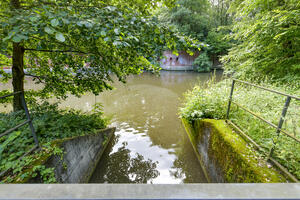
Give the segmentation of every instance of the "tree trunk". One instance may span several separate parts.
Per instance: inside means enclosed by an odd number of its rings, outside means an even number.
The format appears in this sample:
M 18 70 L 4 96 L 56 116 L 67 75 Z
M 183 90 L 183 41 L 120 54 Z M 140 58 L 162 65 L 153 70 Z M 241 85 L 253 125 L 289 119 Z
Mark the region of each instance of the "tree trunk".
M 24 87 L 24 59 L 23 61 L 24 55 L 24 47 L 20 44 L 22 43 L 13 43 L 13 50 L 12 61 L 13 59 L 12 68 L 12 74 L 13 78 L 12 82 L 13 86 L 13 90 L 14 92 L 23 91 Z M 21 99 L 21 94 L 19 93 L 14 95 L 13 102 L 13 110 L 16 111 L 24 109 Z M 19 0 L 10 0 L 11 8 L 12 11 L 21 7 L 20 2 Z
M 12 57 L 13 61 L 12 70 L 13 80 L 12 82 L 13 86 L 13 90 L 14 92 L 23 91 L 24 89 L 24 63 L 23 59 L 24 55 L 24 47 L 18 43 L 13 43 L 13 55 Z M 19 93 L 14 95 L 13 104 L 13 110 L 16 111 L 24 109 L 24 108 L 21 101 L 21 94 Z

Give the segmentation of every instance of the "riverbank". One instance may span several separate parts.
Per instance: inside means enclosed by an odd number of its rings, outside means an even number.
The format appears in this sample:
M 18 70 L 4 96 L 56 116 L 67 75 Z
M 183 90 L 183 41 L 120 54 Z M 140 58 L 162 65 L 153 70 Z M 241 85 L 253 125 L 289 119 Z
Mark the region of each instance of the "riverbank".
M 274 159 L 286 168 L 288 169 L 288 171 L 299 179 L 300 177 L 300 166 L 299 162 L 300 158 L 300 144 L 294 140 L 282 134 L 277 138 L 276 130 L 263 122 L 258 120 L 243 110 L 234 105 L 232 105 L 230 113 L 230 119 L 246 131 L 249 136 L 268 153 L 274 144 L 272 138 L 276 138 L 276 146 L 273 155 Z M 200 119 L 208 118 L 213 119 L 225 119 L 230 91 L 231 86 L 231 82 L 229 79 L 216 83 L 213 81 L 208 82 L 206 88 L 199 86 L 195 86 L 193 90 L 189 91 L 185 94 L 185 99 L 182 107 L 180 110 L 180 116 L 191 122 Z M 233 97 L 234 101 L 275 124 L 277 124 L 280 118 L 281 113 L 285 101 L 285 97 L 256 88 L 252 87 L 243 87 L 242 85 L 236 84 L 236 88 Z M 292 101 L 288 110 L 283 128 L 294 135 L 298 138 L 300 137 L 300 114 L 299 110 L 300 102 Z M 291 94 L 295 96 L 300 96 L 300 91 L 296 89 L 285 86 L 278 87 L 264 82 L 264 86 Z M 263 154 L 260 155 L 263 159 L 267 159 Z

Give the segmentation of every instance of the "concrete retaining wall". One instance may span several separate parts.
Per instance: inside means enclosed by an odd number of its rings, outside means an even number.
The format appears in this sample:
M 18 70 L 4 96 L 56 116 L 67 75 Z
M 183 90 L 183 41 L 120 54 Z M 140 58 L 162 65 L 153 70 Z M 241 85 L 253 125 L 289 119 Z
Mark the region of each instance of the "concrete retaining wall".
M 200 53 L 198 51 L 193 54 L 195 55 L 191 56 L 186 52 L 184 51 L 180 51 L 179 50 L 178 55 L 173 54 L 172 51 L 166 51 L 162 53 L 164 57 L 160 62 L 161 62 L 161 68 L 165 70 L 180 70 L 187 71 L 194 70 L 193 64 L 194 60 L 198 57 Z
M 46 167 L 54 167 L 56 180 L 60 183 L 87 183 L 95 168 L 102 155 L 113 135 L 115 131 L 115 128 L 109 128 L 100 131 L 96 134 L 92 134 L 63 140 L 58 145 L 63 148 L 65 153 L 62 158 L 56 155 L 50 157 L 46 163 Z
M 260 158 L 255 150 L 251 148 L 241 136 L 236 133 L 228 126 L 224 120 L 205 119 L 201 120 L 196 120 L 191 123 L 184 119 L 182 119 L 185 128 L 201 165 L 209 182 L 213 182 L 220 183 L 224 182 L 241 183 L 263 183 L 286 182 L 288 180 L 284 177 L 268 163 L 262 158 Z

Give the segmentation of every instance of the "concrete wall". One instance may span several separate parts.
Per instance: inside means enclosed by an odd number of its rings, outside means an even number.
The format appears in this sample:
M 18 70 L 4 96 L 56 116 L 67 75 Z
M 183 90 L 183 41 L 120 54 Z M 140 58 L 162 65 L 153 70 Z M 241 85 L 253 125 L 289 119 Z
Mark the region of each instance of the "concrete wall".
M 234 183 L 263 183 L 286 182 L 288 180 L 273 167 L 263 159 L 258 156 L 254 149 L 250 147 L 244 139 L 238 134 L 234 132 L 224 120 L 205 119 L 201 120 L 197 120 L 192 122 L 182 119 L 184 126 L 192 144 L 202 168 L 209 182 L 221 183 L 225 183 L 229 182 Z
M 30 200 L 37 199 L 39 200 L 44 199 L 60 200 L 65 199 L 74 200 L 85 199 L 115 199 L 117 200 L 124 199 L 201 199 L 205 200 L 212 199 L 299 199 L 300 195 L 300 184 L 218 184 L 213 184 L 208 184 L 0 184 L 0 199 L 32 199 Z
M 193 70 L 193 66 L 192 66 L 195 59 L 199 56 L 199 52 L 194 53 L 194 54 L 195 55 L 191 56 L 187 53 L 185 51 L 181 51 L 177 52 L 180 54 L 178 56 L 172 53 L 172 51 L 165 51 L 163 54 L 164 58 L 161 61 L 161 68 L 167 70 Z
M 64 140 L 58 145 L 64 149 L 65 153 L 61 160 L 61 157 L 56 155 L 50 157 L 46 163 L 47 167 L 55 167 L 55 176 L 58 182 L 63 183 L 87 183 L 94 170 L 102 155 L 113 135 L 115 131 L 115 128 L 110 128 L 99 131 L 97 134 L 92 134 L 73 138 Z

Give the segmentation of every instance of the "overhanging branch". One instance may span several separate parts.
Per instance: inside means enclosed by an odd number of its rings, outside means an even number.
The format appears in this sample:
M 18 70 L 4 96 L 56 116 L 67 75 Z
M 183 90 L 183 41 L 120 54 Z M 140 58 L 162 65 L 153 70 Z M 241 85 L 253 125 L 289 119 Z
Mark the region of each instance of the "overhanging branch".
M 26 73 L 23 75 L 33 77 L 38 79 L 41 83 L 44 83 L 44 81 L 42 81 L 40 76 L 30 74 Z
M 51 41 L 47 40 L 34 36 L 29 36 L 29 37 L 39 40 L 43 40 L 49 43 L 55 43 L 63 46 L 67 48 L 67 47 L 71 49 L 74 49 L 74 47 L 66 44 L 64 43 L 59 42 L 54 40 L 55 41 Z M 79 51 L 81 50 L 77 50 L 75 51 Z
M 89 53 L 81 52 L 83 51 L 65 50 L 55 50 L 39 49 L 32 49 L 26 48 L 23 50 L 31 51 L 35 51 L 46 52 L 61 53 L 78 53 L 83 54 L 87 54 Z

